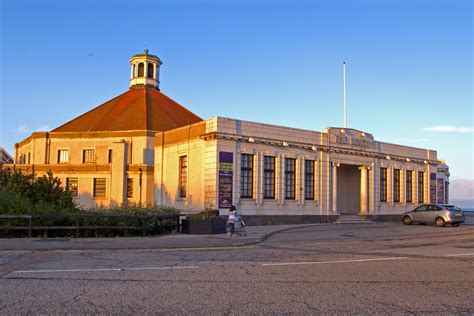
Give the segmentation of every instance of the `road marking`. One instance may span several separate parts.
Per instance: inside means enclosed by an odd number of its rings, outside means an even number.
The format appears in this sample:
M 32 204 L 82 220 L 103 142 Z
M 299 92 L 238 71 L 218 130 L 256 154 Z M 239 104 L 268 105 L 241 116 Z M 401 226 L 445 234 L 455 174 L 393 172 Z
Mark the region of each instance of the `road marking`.
M 88 269 L 69 269 L 47 270 L 24 270 L 14 271 L 11 273 L 50 273 L 73 272 L 90 272 L 113 271 L 124 271 L 131 270 L 129 271 L 148 270 L 159 270 L 182 269 L 193 269 L 200 268 L 197 266 L 177 266 L 175 267 L 147 267 L 139 268 L 141 267 L 133 268 L 134 267 L 128 268 L 110 268 Z
M 408 259 L 408 257 L 393 257 L 389 258 L 385 258 L 363 259 L 347 260 L 337 261 L 327 261 L 305 262 L 298 262 L 270 263 L 262 264 L 262 266 L 279 266 L 296 265 L 300 265 L 321 264 L 342 263 L 364 262 L 377 261 L 402 260 L 403 259 Z
M 452 254 L 446 255 L 446 257 L 450 257 L 463 256 L 470 256 L 474 255 L 474 253 L 465 253 L 463 254 Z
M 123 268 L 123 270 L 159 270 L 178 269 L 195 269 L 200 268 L 197 266 L 178 266 L 174 267 L 153 267 L 135 268 Z

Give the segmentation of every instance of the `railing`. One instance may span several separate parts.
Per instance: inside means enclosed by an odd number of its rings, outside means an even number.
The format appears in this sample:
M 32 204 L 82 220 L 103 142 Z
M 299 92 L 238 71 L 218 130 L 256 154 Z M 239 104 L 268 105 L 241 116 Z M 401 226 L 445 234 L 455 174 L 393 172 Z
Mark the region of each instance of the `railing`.
M 11 235 L 20 235 L 21 238 L 26 233 L 29 238 L 35 236 L 39 233 L 47 237 L 49 232 L 56 237 L 73 235 L 77 238 L 86 235 L 94 234 L 101 231 L 107 235 L 121 233 L 125 236 L 129 236 L 130 231 L 135 235 L 140 235 L 144 236 L 161 234 L 165 232 L 181 232 L 181 219 L 184 215 L 146 215 L 142 216 L 124 215 L 80 214 L 69 214 L 67 215 L 0 215 L 0 236 L 5 237 L 11 237 Z M 18 232 L 15 234 L 10 234 L 14 232 Z

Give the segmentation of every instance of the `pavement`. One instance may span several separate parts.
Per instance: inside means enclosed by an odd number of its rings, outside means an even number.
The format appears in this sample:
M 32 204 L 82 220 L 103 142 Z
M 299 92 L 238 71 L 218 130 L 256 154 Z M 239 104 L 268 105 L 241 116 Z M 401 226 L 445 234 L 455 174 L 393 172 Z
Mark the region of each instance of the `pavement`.
M 247 237 L 242 237 L 234 236 L 230 237 L 226 234 L 204 235 L 172 234 L 159 236 L 137 237 L 94 238 L 10 238 L 0 239 L 0 250 L 34 250 L 38 251 L 55 250 L 77 250 L 124 249 L 154 249 L 207 248 L 230 247 L 234 246 L 238 247 L 260 243 L 273 234 L 278 232 L 312 226 L 325 225 L 336 225 L 334 224 L 311 224 L 307 225 L 283 225 L 261 226 L 246 226 Z
M 285 225 L 255 226 L 246 226 L 247 237 L 242 237 L 234 236 L 229 238 L 226 234 L 203 235 L 172 234 L 159 236 L 139 237 L 92 238 L 8 238 L 0 239 L 0 251 L 11 250 L 43 251 L 56 250 L 102 250 L 111 249 L 115 250 L 138 249 L 182 249 L 191 248 L 195 249 L 239 247 L 257 244 L 262 242 L 272 235 L 281 232 L 308 227 L 333 227 L 338 224 L 330 223 L 324 224 L 307 224 Z M 468 214 L 465 225 L 474 225 L 474 214 Z M 368 228 L 373 227 L 379 227 L 388 223 L 373 222 L 373 223 L 363 225 Z

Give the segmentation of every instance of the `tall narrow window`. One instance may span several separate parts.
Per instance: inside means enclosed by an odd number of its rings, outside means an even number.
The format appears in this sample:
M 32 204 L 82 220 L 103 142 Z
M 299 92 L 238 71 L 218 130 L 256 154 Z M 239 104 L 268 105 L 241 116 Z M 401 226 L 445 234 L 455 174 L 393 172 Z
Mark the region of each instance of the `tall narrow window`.
M 253 155 L 247 154 L 242 154 L 241 157 L 241 198 L 252 198 L 253 196 Z
M 380 201 L 382 202 L 386 202 L 387 200 L 387 168 L 380 168 Z
M 94 198 L 102 198 L 106 197 L 106 179 L 104 178 L 94 178 L 93 195 Z
M 424 203 L 424 172 L 420 171 L 418 173 L 418 202 L 420 203 Z
M 79 196 L 78 195 L 78 178 L 66 178 L 66 189 L 70 191 L 72 196 L 75 197 Z
M 179 195 L 182 199 L 183 198 L 187 197 L 187 167 L 188 165 L 187 156 L 182 156 L 180 157 L 179 158 Z
M 69 161 L 69 150 L 65 149 L 60 149 L 62 150 L 58 150 L 58 163 L 65 163 Z
M 87 163 L 94 162 L 95 160 L 95 153 L 94 149 L 84 149 L 83 152 L 83 163 Z
M 314 165 L 315 167 L 314 161 L 310 160 L 305 160 L 305 181 L 304 179 L 305 185 L 305 200 L 313 200 L 315 199 L 314 188 L 315 188 L 314 184 L 315 174 L 314 169 L 315 171 Z
M 144 63 L 139 63 L 138 66 L 138 77 L 144 77 Z
M 264 181 L 264 196 L 262 196 L 266 199 L 273 199 L 275 196 L 275 157 L 268 156 L 264 156 L 264 175 L 263 173 Z
M 394 169 L 393 180 L 393 202 L 400 202 L 400 169 Z
M 147 77 L 149 78 L 153 78 L 154 67 L 152 63 L 148 63 L 147 68 Z
M 31 164 L 31 152 L 29 152 L 28 155 L 28 164 Z
M 112 163 L 112 156 L 113 152 L 112 149 L 109 149 L 108 152 L 108 163 Z
M 133 198 L 133 178 L 127 178 L 127 198 Z
M 295 199 L 296 173 L 296 159 L 289 158 L 285 158 L 285 199 Z
M 408 203 L 412 203 L 412 171 L 410 170 L 406 170 L 406 202 Z

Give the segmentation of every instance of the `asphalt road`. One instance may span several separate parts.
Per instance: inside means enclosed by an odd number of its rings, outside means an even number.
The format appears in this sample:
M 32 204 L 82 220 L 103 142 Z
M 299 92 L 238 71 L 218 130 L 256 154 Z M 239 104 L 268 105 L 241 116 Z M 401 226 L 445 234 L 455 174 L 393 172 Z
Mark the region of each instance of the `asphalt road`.
M 140 314 L 149 313 L 172 314 L 352 314 L 382 313 L 421 314 L 474 314 L 474 227 L 469 226 L 459 229 L 448 227 L 385 225 L 362 226 L 352 225 L 327 225 L 290 230 L 273 235 L 260 244 L 246 247 L 184 249 L 47 251 L 38 252 L 22 251 L 4 251 L 0 253 L 0 314 L 26 314 L 30 313 L 51 314 L 63 313 L 82 314 L 87 313 Z

